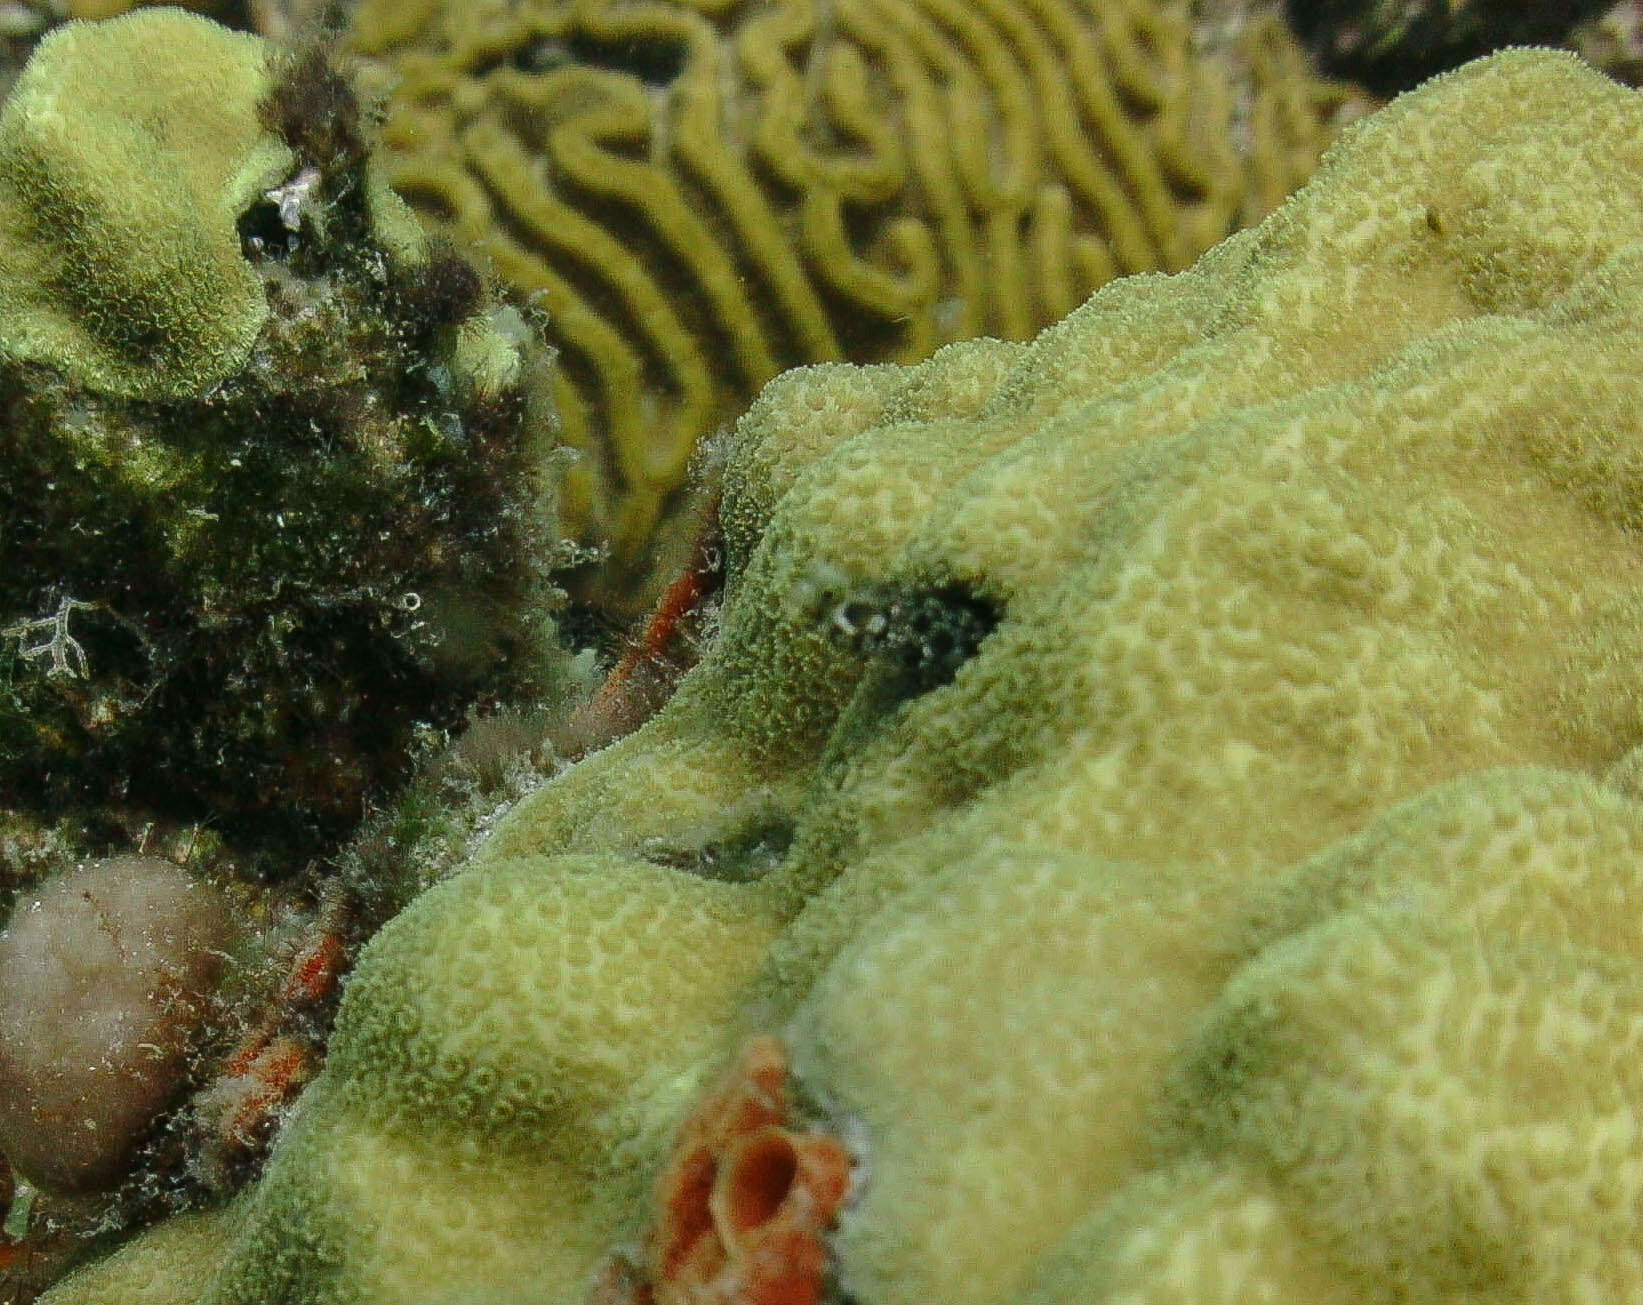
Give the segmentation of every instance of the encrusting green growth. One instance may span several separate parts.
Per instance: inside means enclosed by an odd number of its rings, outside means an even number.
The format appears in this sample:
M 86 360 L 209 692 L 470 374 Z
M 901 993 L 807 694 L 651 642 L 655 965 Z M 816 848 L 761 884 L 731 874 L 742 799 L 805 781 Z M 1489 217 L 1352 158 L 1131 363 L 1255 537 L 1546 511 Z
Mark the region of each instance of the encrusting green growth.
M 417 731 L 452 727 L 476 704 L 534 697 L 551 671 L 554 533 L 548 484 L 554 428 L 544 351 L 517 312 L 492 306 L 479 275 L 450 249 L 428 242 L 369 158 L 368 120 L 346 76 L 317 51 L 291 53 L 169 8 L 57 29 L 44 41 L 0 115 L 0 504 L 0 787 L 8 807 L 55 814 L 88 807 L 120 829 L 208 820 L 266 871 L 330 845 L 359 816 L 365 798 L 402 769 Z
M 254 1190 L 198 1233 L 161 1225 L 182 1266 L 169 1280 L 148 1238 L 53 1289 L 49 1305 L 87 1305 L 133 1292 L 162 1305 L 410 1305 L 437 1279 L 467 1302 L 546 1302 L 701 1299 L 677 1262 L 624 1263 L 678 1209 L 646 1191 L 676 1132 L 743 1042 L 788 1048 L 800 1108 L 858 1159 L 837 1224 L 814 1224 L 830 1278 L 804 1299 L 959 1305 L 1614 1301 L 1643 1297 L 1643 1071 L 1643 693 L 1643 322 L 1643 104 L 1568 56 L 1518 50 L 1444 76 L 1350 131 L 1294 201 L 1181 274 L 1119 281 L 1030 344 L 976 341 L 912 367 L 815 367 L 773 382 L 741 423 L 724 479 L 724 607 L 709 651 L 654 719 L 520 802 L 466 868 L 424 894 L 369 943 L 344 998 L 331 1054 Z M 208 1276 L 201 1238 L 223 1242 Z

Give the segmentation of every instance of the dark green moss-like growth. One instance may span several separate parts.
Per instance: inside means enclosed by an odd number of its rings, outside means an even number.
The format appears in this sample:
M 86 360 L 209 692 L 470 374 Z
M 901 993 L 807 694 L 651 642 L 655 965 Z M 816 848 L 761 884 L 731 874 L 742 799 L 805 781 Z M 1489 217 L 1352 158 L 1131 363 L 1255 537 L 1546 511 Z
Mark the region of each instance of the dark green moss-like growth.
M 346 81 L 318 52 L 291 59 L 263 109 L 297 156 L 292 176 L 242 214 L 238 229 L 272 311 L 247 366 L 208 392 L 175 401 L 141 402 L 87 390 L 50 367 L 0 359 L 0 790 L 18 811 L 115 810 L 164 823 L 208 822 L 267 868 L 296 863 L 334 843 L 406 762 L 417 730 L 451 728 L 476 706 L 533 698 L 552 660 L 545 565 L 554 541 L 542 483 L 552 435 L 541 357 L 518 317 L 487 311 L 482 281 L 451 249 L 408 250 L 402 226 L 384 238 L 384 193 L 369 178 L 360 112 Z
M 483 302 L 483 284 L 476 270 L 445 242 L 435 242 L 426 262 L 405 270 L 391 280 L 384 308 L 391 317 L 409 331 L 426 333 L 461 322 L 478 309 Z
M 289 56 L 270 94 L 262 102 L 260 116 L 264 125 L 291 145 L 302 164 L 320 169 L 327 177 L 339 181 L 362 173 L 369 155 L 369 145 L 364 133 L 361 107 L 346 76 L 330 60 L 323 49 L 313 45 Z

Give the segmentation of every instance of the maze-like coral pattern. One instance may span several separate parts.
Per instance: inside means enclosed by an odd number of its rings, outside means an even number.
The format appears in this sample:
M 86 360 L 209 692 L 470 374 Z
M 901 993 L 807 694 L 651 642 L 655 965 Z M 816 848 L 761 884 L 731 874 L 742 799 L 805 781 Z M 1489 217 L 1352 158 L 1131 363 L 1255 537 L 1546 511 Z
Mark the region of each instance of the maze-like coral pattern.
M 1201 52 L 1185 4 L 1138 0 L 364 0 L 351 32 L 354 48 L 397 80 L 384 130 L 398 188 L 459 241 L 486 249 L 501 276 L 543 308 L 564 369 L 559 398 L 568 442 L 586 454 L 573 476 L 567 516 L 632 563 L 652 536 L 702 436 L 730 418 L 777 369 L 818 359 L 917 360 L 947 341 L 988 334 L 1020 339 L 1061 316 L 1114 275 L 1183 267 L 1212 243 L 1271 208 L 1312 170 L 1344 93 L 1308 74 L 1298 49 L 1275 19 L 1241 26 L 1226 57 Z

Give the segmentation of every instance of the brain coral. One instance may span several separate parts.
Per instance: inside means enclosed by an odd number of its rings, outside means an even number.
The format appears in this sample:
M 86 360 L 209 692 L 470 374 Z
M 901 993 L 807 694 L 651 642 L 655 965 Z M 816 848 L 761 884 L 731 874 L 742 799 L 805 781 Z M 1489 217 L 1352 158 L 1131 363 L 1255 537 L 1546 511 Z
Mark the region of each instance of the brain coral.
M 462 242 L 485 248 L 505 280 L 546 309 L 564 372 L 558 395 L 569 441 L 586 452 L 568 512 L 611 540 L 620 563 L 635 565 L 701 437 L 730 418 L 779 367 L 836 358 L 913 360 L 943 343 L 985 333 L 1019 338 L 1060 317 L 1114 274 L 1181 267 L 1236 227 L 1265 213 L 1311 172 L 1343 90 L 1313 78 L 1276 18 L 1249 26 L 1234 60 L 1201 58 L 1184 4 L 1139 0 L 998 0 L 984 5 L 836 0 L 458 1 L 365 0 L 355 13 L 351 43 L 397 79 L 384 132 L 396 188 Z
M 1041 1302 L 1503 1302 L 1636 1299 L 1643 1290 L 1643 1073 L 1643 693 L 1643 427 L 1643 105 L 1569 56 L 1519 50 L 1445 76 L 1348 132 L 1307 187 L 1258 228 L 1227 240 L 1185 274 L 1119 281 L 1032 342 L 950 346 L 919 367 L 816 366 L 771 384 L 740 426 L 724 485 L 726 593 L 715 642 L 657 716 L 516 806 L 467 869 L 429 891 L 374 939 L 346 995 L 331 1058 L 257 1188 L 213 1226 L 232 1229 L 204 1294 L 194 1251 L 167 1297 L 147 1241 L 54 1292 L 50 1305 L 100 1301 L 124 1281 L 165 1302 L 349 1302 L 498 1301 L 686 1299 L 645 1228 L 693 1205 L 646 1189 L 702 1118 L 739 1046 L 788 1049 L 794 1138 L 835 1137 L 857 1162 L 836 1227 L 821 1221 L 831 1298 L 881 1305 Z

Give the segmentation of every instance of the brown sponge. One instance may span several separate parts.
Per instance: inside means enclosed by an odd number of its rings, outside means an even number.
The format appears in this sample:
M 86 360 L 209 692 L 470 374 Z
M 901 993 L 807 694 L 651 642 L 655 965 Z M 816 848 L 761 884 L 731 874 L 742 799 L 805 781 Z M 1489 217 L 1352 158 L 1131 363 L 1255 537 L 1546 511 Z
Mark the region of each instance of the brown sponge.
M 61 1190 L 92 1190 L 113 1180 L 182 1081 L 190 1035 L 197 1029 L 222 965 L 222 949 L 231 932 L 226 906 L 216 891 L 167 861 L 125 855 L 86 864 L 21 898 L 0 937 L 0 1150 L 16 1169 L 42 1187 Z

